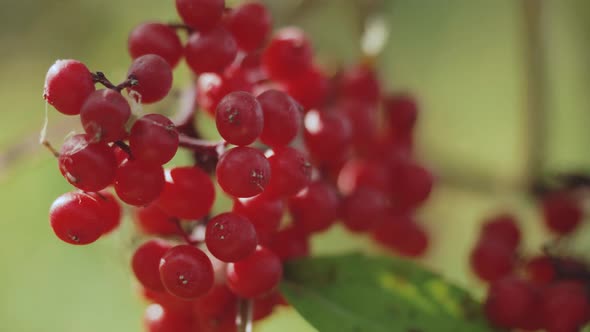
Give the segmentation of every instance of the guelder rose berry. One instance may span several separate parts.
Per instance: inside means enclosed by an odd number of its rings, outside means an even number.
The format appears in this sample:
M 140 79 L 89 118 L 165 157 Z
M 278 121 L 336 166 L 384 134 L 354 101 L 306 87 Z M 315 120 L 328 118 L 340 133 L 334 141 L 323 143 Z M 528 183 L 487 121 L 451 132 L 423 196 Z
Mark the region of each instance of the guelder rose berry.
M 186 299 L 192 299 L 197 298 L 207 293 L 213 285 L 214 277 L 213 267 L 210 260 L 204 252 L 190 245 L 179 245 L 169 250 L 162 258 L 160 262 L 159 269 L 162 283 L 168 292 L 178 297 Z
M 79 114 L 83 103 L 86 99 L 95 89 L 92 74 L 84 64 L 76 60 L 59 60 L 49 68 L 46 78 L 43 96 L 46 101 L 53 106 L 60 112 L 67 115 L 74 115 Z
M 237 262 L 228 264 L 227 271 L 227 282 L 230 289 L 236 294 L 245 298 L 253 298 L 269 292 L 277 286 L 282 277 L 283 270 L 280 259 L 271 250 L 258 246 L 254 252 L 244 259 Z

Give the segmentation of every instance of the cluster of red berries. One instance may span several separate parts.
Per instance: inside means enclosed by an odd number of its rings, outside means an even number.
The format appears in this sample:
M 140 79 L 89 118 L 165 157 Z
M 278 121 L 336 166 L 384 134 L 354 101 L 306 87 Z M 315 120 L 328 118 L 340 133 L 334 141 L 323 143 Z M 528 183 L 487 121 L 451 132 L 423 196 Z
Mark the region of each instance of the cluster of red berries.
M 133 207 L 133 216 L 141 233 L 155 237 L 136 248 L 131 265 L 146 298 L 155 303 L 147 308 L 146 325 L 150 332 L 179 331 L 236 331 L 235 319 L 239 299 L 253 299 L 255 320 L 270 315 L 274 306 L 284 302 L 276 289 L 282 277 L 282 261 L 309 255 L 309 236 L 326 230 L 340 219 L 350 231 L 370 233 L 380 243 L 405 256 L 420 256 L 428 246 L 427 234 L 411 215 L 429 197 L 434 181 L 432 174 L 412 158 L 412 137 L 418 110 L 415 100 L 404 94 L 386 95 L 369 61 L 329 75 L 314 63 L 311 42 L 299 28 L 283 28 L 271 35 L 271 17 L 264 4 L 250 3 L 227 9 L 223 0 L 176 0 L 176 9 L 185 24 L 143 23 L 133 30 L 127 43 L 133 60 L 126 81 L 115 86 L 101 72 L 91 73 L 83 63 L 73 60 L 59 60 L 48 70 L 43 97 L 61 113 L 80 116 L 85 133 L 68 137 L 58 153 L 59 169 L 67 181 L 80 190 L 61 195 L 50 208 L 50 223 L 56 235 L 65 242 L 77 245 L 90 244 L 119 225 L 122 211 L 116 197 L 105 189 L 112 186 L 119 200 Z M 179 123 L 159 114 L 132 114 L 130 101 L 148 104 L 160 101 L 170 93 L 173 79 L 172 70 L 183 57 L 196 76 L 195 105 Z M 202 141 L 194 127 L 193 115 L 196 108 L 213 116 L 223 143 Z M 234 199 L 233 210 L 210 217 L 215 195 L 213 176 L 221 189 Z M 196 165 L 163 169 L 180 147 L 193 150 Z M 184 46 L 176 31 L 189 32 Z M 95 91 L 95 82 L 106 87 Z M 128 90 L 129 99 L 120 93 Z
M 479 239 L 471 254 L 471 267 L 478 277 L 490 284 L 485 305 L 485 312 L 490 322 L 499 327 L 534 331 L 542 329 L 551 332 L 578 332 L 590 319 L 590 270 L 583 262 L 570 257 L 563 257 L 550 252 L 527 258 L 519 256 L 519 247 L 521 239 L 521 233 L 514 216 L 503 214 L 486 221 L 483 225 Z M 581 203 L 573 192 L 561 190 L 543 194 L 540 203 L 544 222 L 549 230 L 559 236 L 564 236 L 574 232 L 582 220 L 583 214 Z

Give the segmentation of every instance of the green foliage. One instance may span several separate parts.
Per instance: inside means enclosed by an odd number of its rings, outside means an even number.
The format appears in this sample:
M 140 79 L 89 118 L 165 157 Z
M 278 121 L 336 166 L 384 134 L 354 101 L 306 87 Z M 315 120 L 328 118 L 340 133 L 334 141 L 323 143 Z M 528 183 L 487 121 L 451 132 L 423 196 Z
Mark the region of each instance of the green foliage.
M 399 259 L 386 257 L 371 257 L 360 254 L 346 254 L 348 255 L 305 259 L 292 262 L 286 266 L 285 277 L 281 289 L 289 301 L 301 315 L 320 331 L 325 332 L 454 332 L 475 332 L 494 331 L 486 322 L 482 315 L 479 304 L 473 300 L 468 292 L 446 281 L 439 276 L 411 262 Z

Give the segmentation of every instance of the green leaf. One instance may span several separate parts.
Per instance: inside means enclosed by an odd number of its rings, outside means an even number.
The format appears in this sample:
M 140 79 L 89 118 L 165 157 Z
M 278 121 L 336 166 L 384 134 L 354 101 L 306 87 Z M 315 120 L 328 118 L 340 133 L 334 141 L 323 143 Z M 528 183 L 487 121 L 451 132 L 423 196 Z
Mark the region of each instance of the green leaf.
M 496 331 L 485 322 L 481 312 L 481 306 L 464 290 L 446 281 L 439 276 L 409 261 L 387 257 L 370 257 L 359 254 L 349 254 L 342 256 L 308 258 L 287 263 L 281 290 L 291 304 L 306 320 L 321 332 L 462 332 L 473 332 Z

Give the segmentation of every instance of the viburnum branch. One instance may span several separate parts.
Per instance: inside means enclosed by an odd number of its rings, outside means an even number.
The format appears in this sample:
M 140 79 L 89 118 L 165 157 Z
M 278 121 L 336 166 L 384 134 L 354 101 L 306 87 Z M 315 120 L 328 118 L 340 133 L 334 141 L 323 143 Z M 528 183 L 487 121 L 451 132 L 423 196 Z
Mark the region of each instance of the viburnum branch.
M 133 159 L 133 155 L 131 150 L 128 144 L 123 141 L 119 140 L 112 143 L 115 145 L 125 152 L 128 155 L 129 159 Z
M 115 85 L 107 78 L 103 72 L 92 73 L 93 82 L 101 84 L 107 88 L 120 92 L 124 89 L 129 87 L 136 86 L 138 82 L 137 78 L 133 75 L 131 75 L 123 82 L 117 85 Z
M 238 306 L 238 311 L 236 319 L 237 331 L 240 332 L 253 332 L 253 301 L 246 299 L 239 299 Z
M 191 245 L 195 245 L 199 244 L 199 241 L 196 241 L 192 239 L 191 238 L 184 229 L 181 224 L 180 219 L 176 218 L 172 218 L 171 220 L 176 226 L 179 234 L 187 244 Z
M 53 147 L 49 141 L 45 140 L 44 140 L 41 142 L 43 146 L 47 148 L 56 158 L 58 158 L 60 157 L 60 153 Z

